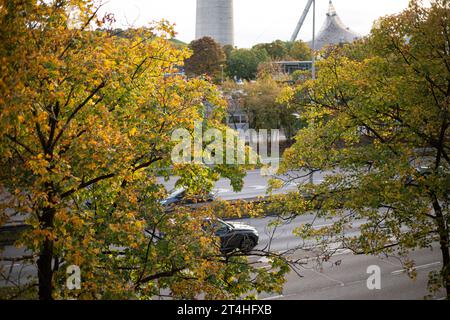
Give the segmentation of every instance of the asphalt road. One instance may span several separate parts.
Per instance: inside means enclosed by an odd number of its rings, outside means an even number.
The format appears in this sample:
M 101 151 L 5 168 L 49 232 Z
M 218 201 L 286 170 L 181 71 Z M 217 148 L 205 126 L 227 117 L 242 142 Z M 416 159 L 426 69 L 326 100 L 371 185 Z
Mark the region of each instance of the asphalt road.
M 442 266 L 441 262 L 442 258 L 437 244 L 431 249 L 421 249 L 412 253 L 409 258 L 415 261 L 417 276 L 415 280 L 410 279 L 404 271 L 401 260 L 397 257 L 354 255 L 348 250 L 341 249 L 328 261 L 319 265 L 311 253 L 304 253 L 300 250 L 296 255 L 304 259 L 306 264 L 297 269 L 301 276 L 294 272 L 289 273 L 282 295 L 275 295 L 263 294 L 258 297 L 262 299 L 322 300 L 335 299 L 343 300 L 350 299 L 386 299 L 391 300 L 414 299 L 420 300 L 429 294 L 427 290 L 428 275 L 430 271 L 439 270 Z M 260 241 L 256 249 L 267 249 L 267 245 L 271 242 L 270 251 L 281 252 L 300 246 L 313 246 L 313 242 L 305 242 L 291 234 L 294 229 L 304 223 L 309 223 L 313 221 L 313 215 L 299 216 L 290 223 L 281 226 L 274 230 L 268 227 L 269 222 L 276 218 L 244 219 L 239 221 L 257 228 L 260 236 Z M 369 290 L 367 286 L 367 279 L 371 276 L 367 272 L 368 266 L 379 266 L 381 273 L 381 290 Z M 319 227 L 333 223 L 322 219 L 315 219 L 314 226 Z M 359 232 L 357 223 L 352 230 L 347 231 L 346 235 L 357 235 Z M 440 291 L 433 299 L 439 299 L 445 297 L 444 291 Z M 264 259 L 260 259 L 262 268 L 267 267 Z
M 321 270 L 315 262 L 310 262 L 299 270 L 302 279 L 295 272 L 290 272 L 282 296 L 273 296 L 266 294 L 261 295 L 259 299 L 292 299 L 296 300 L 309 299 L 422 299 L 428 294 L 427 287 L 428 275 L 430 271 L 439 270 L 441 266 L 441 255 L 437 246 L 432 250 L 427 249 L 419 250 L 411 254 L 410 258 L 415 260 L 417 268 L 417 276 L 415 280 L 410 279 L 404 271 L 400 260 L 395 257 L 381 257 L 361 255 L 354 255 L 345 250 L 341 250 L 328 262 L 323 264 Z M 259 231 L 260 240 L 256 249 L 268 249 L 272 251 L 281 252 L 301 246 L 314 246 L 313 241 L 306 242 L 293 235 L 292 231 L 301 224 L 313 221 L 313 215 L 305 215 L 297 218 L 290 223 L 279 226 L 275 231 L 267 226 L 273 218 L 251 219 L 239 220 L 254 227 Z M 233 192 L 229 183 L 226 179 L 222 179 L 217 182 L 215 189 L 219 198 L 226 200 L 255 198 L 266 195 L 268 180 L 272 177 L 262 175 L 260 170 L 249 171 L 244 180 L 244 189 L 240 192 Z M 368 277 L 367 268 L 373 265 L 380 266 L 381 276 L 381 290 L 369 290 L 366 284 Z M 322 219 L 316 219 L 314 224 L 317 228 L 328 225 L 333 222 Z M 289 184 L 275 192 L 279 193 L 295 190 L 297 184 Z M 168 190 L 172 189 L 176 181 L 174 176 L 167 182 L 162 182 Z M 313 178 L 314 183 L 320 183 L 324 177 L 324 173 L 316 173 Z M 357 223 L 346 235 L 357 235 L 359 223 Z M 434 298 L 438 299 L 443 297 L 445 293 L 441 292 Z
M 441 266 L 441 258 L 437 245 L 433 251 L 427 249 L 419 250 L 410 255 L 415 260 L 417 277 L 413 280 L 406 274 L 399 259 L 394 257 L 382 257 L 346 254 L 336 255 L 320 268 L 313 262 L 299 269 L 302 279 L 294 272 L 289 273 L 282 295 L 261 295 L 259 299 L 306 300 L 420 300 L 425 298 L 429 293 L 427 289 L 428 275 L 430 271 L 439 270 Z M 369 266 L 379 266 L 381 273 L 380 289 L 368 290 L 367 282 L 372 273 L 367 273 Z M 432 299 L 442 299 L 446 296 L 442 290 Z
M 345 250 L 341 250 L 328 261 L 319 266 L 310 256 L 305 256 L 301 251 L 297 253 L 307 263 L 298 270 L 302 278 L 293 272 L 289 273 L 282 295 L 260 294 L 259 299 L 291 299 L 295 300 L 310 299 L 314 300 L 333 299 L 343 300 L 348 299 L 422 299 L 428 294 L 427 289 L 428 273 L 433 270 L 438 270 L 441 266 L 441 258 L 439 249 L 436 245 L 432 250 L 424 249 L 414 252 L 410 257 L 415 260 L 417 268 L 417 279 L 411 280 L 406 274 L 399 259 L 394 257 L 381 257 L 361 255 L 354 255 Z M 268 224 L 275 218 L 271 217 L 256 219 L 243 219 L 239 221 L 253 226 L 259 231 L 260 241 L 256 249 L 267 249 L 270 242 L 270 252 L 281 252 L 302 245 L 313 246 L 314 242 L 306 243 L 292 234 L 294 229 L 304 223 L 310 223 L 314 220 L 312 215 L 305 215 L 297 218 L 290 223 L 280 226 L 274 231 Z M 379 266 L 381 273 L 381 290 L 369 290 L 366 284 L 368 277 L 367 268 L 374 265 Z M 35 267 L 18 264 L 13 265 L 14 276 L 24 282 L 27 276 L 35 274 Z M 24 252 L 19 249 L 6 246 L 5 256 L 18 256 Z M 267 261 L 250 255 L 250 261 L 258 261 L 258 266 L 262 268 L 267 267 Z M 333 222 L 320 219 L 315 219 L 314 226 L 319 227 Z M 354 229 L 348 231 L 348 235 L 359 233 L 357 224 Z M 441 292 L 434 299 L 443 298 L 445 293 Z M 5 284 L 0 280 L 0 287 Z
M 248 171 L 244 181 L 243 189 L 239 192 L 234 192 L 228 180 L 223 178 L 218 181 L 215 186 L 214 191 L 218 197 L 223 200 L 238 200 L 251 199 L 267 195 L 268 186 L 268 182 L 273 176 L 264 175 L 260 170 Z M 164 185 L 167 191 L 174 189 L 175 184 L 178 179 L 177 177 L 172 177 L 167 181 L 161 178 L 160 177 L 159 182 Z M 287 183 L 284 187 L 273 192 L 275 194 L 285 193 L 289 191 L 293 191 L 297 188 L 297 183 Z M 314 184 L 323 181 L 324 173 L 315 173 L 313 178 Z M 308 180 L 306 177 L 304 180 Z
M 268 188 L 268 182 L 273 176 L 264 175 L 260 170 L 248 171 L 244 181 L 243 189 L 239 192 L 234 192 L 232 187 L 227 179 L 222 178 L 217 182 L 213 191 L 217 195 L 218 199 L 225 200 L 238 200 L 253 199 L 266 196 Z M 169 192 L 174 189 L 175 184 L 179 178 L 172 176 L 167 182 L 162 178 L 158 178 L 158 182 L 165 186 L 166 190 Z M 297 183 L 290 183 L 280 189 L 274 191 L 273 194 L 278 194 L 285 193 L 289 191 L 293 191 L 297 188 Z M 11 217 L 6 225 L 13 225 L 22 224 L 25 217 L 22 215 L 16 215 Z M 313 180 L 315 184 L 322 181 L 324 174 L 322 173 L 316 173 Z M 9 214 L 13 215 L 13 210 Z M 2 195 L 0 193 L 0 201 Z

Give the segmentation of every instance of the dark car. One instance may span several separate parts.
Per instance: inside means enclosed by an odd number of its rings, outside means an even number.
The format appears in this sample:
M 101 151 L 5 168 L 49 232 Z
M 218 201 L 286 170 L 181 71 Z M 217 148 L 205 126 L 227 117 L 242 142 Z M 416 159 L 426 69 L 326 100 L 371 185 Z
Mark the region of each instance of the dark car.
M 173 190 L 172 190 L 168 197 L 160 202 L 163 206 L 169 206 L 173 204 L 193 204 L 213 201 L 215 198 L 215 194 L 210 192 L 202 195 L 188 195 L 186 188 L 178 188 Z
M 221 252 L 228 253 L 238 249 L 245 253 L 249 253 L 258 243 L 259 237 L 257 230 L 255 228 L 245 224 L 236 222 L 226 222 L 220 219 L 214 218 L 216 219 L 206 219 L 204 227 L 204 231 L 211 231 L 216 236 L 220 238 L 221 246 Z
M 229 253 L 236 250 L 239 250 L 244 253 L 248 253 L 258 244 L 259 238 L 258 232 L 255 228 L 245 224 L 234 222 L 226 222 L 217 218 L 209 218 L 204 220 L 203 225 L 203 231 L 214 237 L 214 236 L 220 239 L 221 253 Z M 152 230 L 149 228 L 144 231 L 147 236 L 152 236 L 153 240 L 157 242 L 165 237 L 165 235 L 157 230 Z

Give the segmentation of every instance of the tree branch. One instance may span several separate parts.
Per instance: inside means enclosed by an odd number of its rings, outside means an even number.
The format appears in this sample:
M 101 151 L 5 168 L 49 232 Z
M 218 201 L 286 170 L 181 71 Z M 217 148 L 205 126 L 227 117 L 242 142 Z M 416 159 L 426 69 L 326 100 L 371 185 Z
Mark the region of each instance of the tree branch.
M 106 83 L 107 82 L 103 81 L 88 95 L 90 96 L 86 97 L 84 101 L 75 108 L 68 118 L 66 122 L 63 127 L 58 134 L 52 144 L 52 148 L 54 148 L 61 137 L 69 125 L 70 123 L 79 111 L 97 94 L 101 89 L 105 87 Z

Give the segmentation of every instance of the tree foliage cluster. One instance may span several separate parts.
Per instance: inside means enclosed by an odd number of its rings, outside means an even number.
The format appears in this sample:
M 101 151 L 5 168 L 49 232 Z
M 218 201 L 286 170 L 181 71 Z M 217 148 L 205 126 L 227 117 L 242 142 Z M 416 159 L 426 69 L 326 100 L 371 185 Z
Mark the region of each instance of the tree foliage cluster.
M 278 99 L 288 87 L 284 84 L 274 80 L 270 75 L 259 77 L 256 81 L 246 81 L 242 84 L 237 84 L 232 81 L 226 82 L 220 87 L 229 100 L 229 106 L 228 111 L 232 117 L 234 113 L 239 113 L 243 112 L 248 120 L 249 128 L 257 130 L 264 129 L 270 130 L 273 129 L 279 129 L 283 131 L 289 141 L 292 139 L 302 123 L 294 114 L 295 109 L 290 104 Z
M 189 46 L 193 54 L 186 62 L 186 72 L 188 76 L 197 76 L 206 75 L 218 82 L 222 80 L 222 75 L 235 80 L 256 80 L 261 65 L 268 64 L 277 61 L 290 61 L 295 60 L 302 61 L 311 60 L 311 51 L 307 44 L 301 41 L 289 42 L 285 42 L 278 40 L 271 43 L 266 43 L 258 44 L 249 49 L 242 48 L 238 49 L 231 46 L 226 46 L 222 47 L 210 37 L 206 37 L 193 41 Z
M 418 248 L 436 248 L 442 254 L 442 267 L 440 271 L 430 273 L 429 287 L 432 293 L 443 287 L 450 299 L 449 207 L 450 167 L 449 103 L 450 99 L 450 8 L 447 0 L 433 0 L 428 8 L 419 1 L 411 1 L 409 7 L 400 14 L 386 17 L 377 21 L 370 35 L 364 41 L 332 50 L 327 58 L 319 62 L 317 81 L 311 80 L 284 92 L 286 99 L 307 121 L 308 127 L 300 130 L 296 137 L 296 143 L 284 154 L 282 173 L 300 172 L 290 177 L 286 183 L 299 182 L 298 192 L 274 198 L 271 209 L 285 218 L 314 212 L 318 217 L 338 221 L 329 226 L 318 228 L 311 224 L 299 226 L 297 233 L 303 239 L 316 239 L 323 247 L 325 252 L 331 253 L 330 244 L 336 243 L 357 253 L 398 255 L 402 258 L 409 276 L 416 277 L 415 263 L 408 258 L 408 253 Z M 311 184 L 307 178 L 319 170 L 327 175 L 322 183 Z M 350 235 L 345 231 L 360 225 L 358 235 Z M 274 182 L 274 186 L 280 186 L 280 181 Z
M 204 37 L 202 38 L 191 42 L 188 48 L 192 51 L 192 55 L 185 61 L 185 71 L 187 76 L 192 77 L 206 75 L 217 82 L 217 80 L 221 79 L 222 74 L 221 73 L 225 67 L 226 57 L 222 47 L 210 37 Z
M 0 226 L 15 216 L 21 216 L 29 227 L 15 245 L 26 250 L 27 254 L 20 257 L 1 257 L 0 273 L 9 286 L 5 298 L 36 294 L 40 299 L 147 299 L 169 292 L 172 298 L 194 298 L 202 295 L 208 299 L 222 299 L 250 297 L 261 291 L 280 291 L 287 266 L 274 256 L 270 269 L 258 269 L 248 264 L 245 256 L 225 256 L 220 253 L 215 236 L 203 233 L 201 226 L 205 218 L 232 211 L 226 204 L 195 211 L 179 208 L 169 213 L 159 203 L 167 194 L 159 179 L 171 175 L 180 176 L 179 183 L 194 193 L 208 192 L 220 177 L 228 177 L 237 190 L 242 187 L 243 167 L 230 165 L 207 166 L 199 163 L 175 164 L 171 162 L 171 151 L 176 141 L 172 141 L 170 134 L 179 127 L 193 132 L 196 120 L 207 128 L 227 129 L 221 124 L 226 107 L 217 88 L 208 81 L 198 78 L 187 79 L 179 74 L 179 69 L 190 56 L 188 49 L 175 47 L 169 40 L 175 36 L 172 27 L 165 21 L 144 28 L 127 30 L 126 36 L 118 36 L 111 26 L 114 19 L 109 15 L 99 17 L 99 2 L 86 0 L 0 0 L 0 7 L 0 188 Z M 68 290 L 66 268 L 72 264 L 81 268 L 82 289 Z M 16 274 L 5 262 L 31 267 L 36 273 L 18 284 Z M 206 111 L 208 104 L 216 106 L 213 110 Z

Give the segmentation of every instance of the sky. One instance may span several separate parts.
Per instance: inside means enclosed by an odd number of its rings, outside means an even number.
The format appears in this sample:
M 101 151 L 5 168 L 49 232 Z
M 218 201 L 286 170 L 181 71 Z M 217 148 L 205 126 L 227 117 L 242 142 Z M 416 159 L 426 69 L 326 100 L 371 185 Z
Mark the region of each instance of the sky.
M 241 48 L 248 48 L 258 43 L 271 42 L 278 39 L 283 40 L 289 40 L 306 5 L 307 0 L 234 0 L 235 45 Z M 188 43 L 195 38 L 196 0 L 103 0 L 105 4 L 103 10 L 105 12 L 114 13 L 117 23 L 117 27 L 125 28 L 129 26 L 140 27 L 146 25 L 150 22 L 165 19 L 174 24 L 178 39 Z M 393 14 L 400 12 L 408 6 L 408 0 L 332 0 L 342 21 L 352 30 L 362 35 L 368 34 L 375 20 L 382 16 Z M 316 27 L 318 31 L 324 22 L 328 8 L 328 0 L 316 0 Z M 303 26 L 298 38 L 308 42 L 312 37 L 312 14 L 310 13 Z

